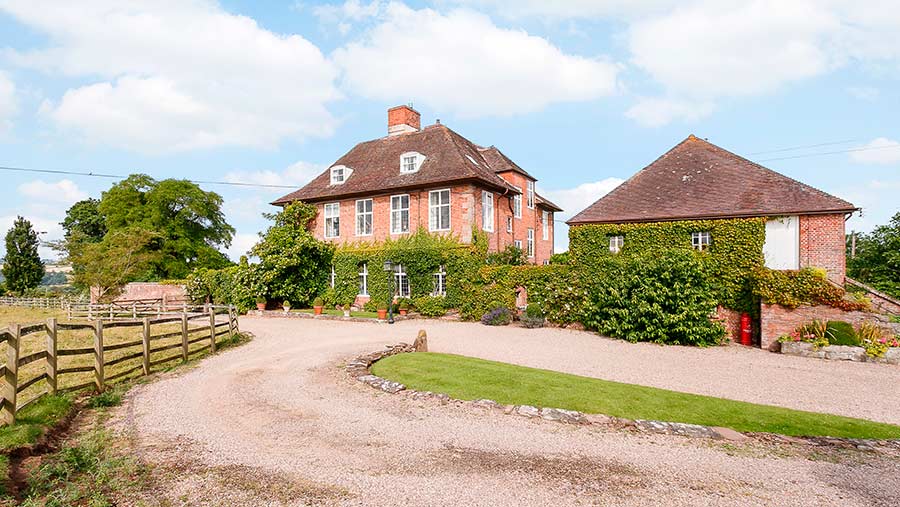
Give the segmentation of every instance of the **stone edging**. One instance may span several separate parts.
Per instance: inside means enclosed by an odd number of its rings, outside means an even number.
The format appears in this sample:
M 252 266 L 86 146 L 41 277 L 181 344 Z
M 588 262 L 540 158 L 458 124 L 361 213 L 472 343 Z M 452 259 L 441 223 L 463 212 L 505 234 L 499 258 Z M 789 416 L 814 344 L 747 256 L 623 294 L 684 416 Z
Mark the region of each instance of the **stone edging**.
M 356 357 L 345 365 L 345 370 L 352 378 L 373 388 L 392 395 L 401 394 L 415 400 L 436 400 L 442 405 L 452 404 L 487 410 L 495 410 L 504 414 L 567 424 L 589 426 L 600 426 L 612 429 L 630 430 L 642 433 L 664 434 L 742 442 L 752 440 L 785 444 L 803 444 L 857 449 L 865 451 L 884 450 L 900 451 L 900 440 L 879 440 L 824 437 L 796 437 L 767 433 L 742 433 L 729 428 L 715 427 L 684 423 L 648 420 L 633 420 L 597 414 L 590 414 L 564 409 L 523 405 L 504 405 L 488 399 L 469 401 L 454 399 L 446 394 L 408 389 L 404 384 L 396 382 L 373 375 L 370 371 L 372 365 L 383 358 L 399 354 L 415 352 L 415 347 L 404 342 L 378 351 Z
M 867 356 L 865 348 L 852 346 L 830 345 L 817 348 L 812 343 L 804 342 L 794 342 L 790 341 L 781 343 L 780 348 L 781 354 L 832 360 L 843 360 L 857 362 L 871 362 L 895 365 L 900 365 L 900 348 L 890 348 L 886 351 L 884 356 L 875 358 Z

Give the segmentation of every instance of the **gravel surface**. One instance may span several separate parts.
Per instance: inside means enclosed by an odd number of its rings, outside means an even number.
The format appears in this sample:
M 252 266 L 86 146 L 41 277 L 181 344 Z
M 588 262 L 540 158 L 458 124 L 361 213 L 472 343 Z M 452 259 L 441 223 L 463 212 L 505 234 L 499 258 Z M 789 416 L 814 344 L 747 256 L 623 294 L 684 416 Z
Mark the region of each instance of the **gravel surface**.
M 428 329 L 431 349 L 694 392 L 858 415 L 880 414 L 878 419 L 898 422 L 897 407 L 879 406 L 873 413 L 864 412 L 868 404 L 887 405 L 887 394 L 879 392 L 879 384 L 897 385 L 897 374 L 880 366 L 828 363 L 731 348 L 700 350 L 622 344 L 583 333 L 555 330 L 496 329 L 472 324 L 406 321 L 393 326 L 329 321 L 244 318 L 240 325 L 258 336 L 252 343 L 203 361 L 197 369 L 133 389 L 112 423 L 130 434 L 137 454 L 179 470 L 157 493 L 179 505 L 650 505 L 892 505 L 900 505 L 900 459 L 886 454 L 755 443 L 736 444 L 663 435 L 642 435 L 507 416 L 475 408 L 421 401 L 381 393 L 348 378 L 338 367 L 343 360 L 401 341 L 412 342 L 419 327 Z M 803 391 L 827 397 L 821 404 L 806 405 Z M 836 400 L 844 390 L 864 399 L 842 403 Z

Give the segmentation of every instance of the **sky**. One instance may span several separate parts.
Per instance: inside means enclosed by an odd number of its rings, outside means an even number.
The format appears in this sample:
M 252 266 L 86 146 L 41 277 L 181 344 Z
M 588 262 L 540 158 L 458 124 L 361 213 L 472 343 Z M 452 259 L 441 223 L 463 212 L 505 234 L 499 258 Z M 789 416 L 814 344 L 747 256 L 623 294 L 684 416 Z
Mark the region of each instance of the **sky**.
M 86 1 L 0 0 L 0 166 L 117 175 L 141 172 L 156 177 L 301 186 L 360 142 L 386 135 L 386 109 L 411 102 L 422 114 L 423 127 L 439 120 L 479 145 L 495 145 L 538 179 L 537 190 L 564 208 L 560 222 L 581 210 L 692 133 L 789 176 L 852 202 L 864 210 L 849 220 L 848 229 L 867 232 L 900 211 L 900 10 L 895 0 L 856 2 L 845 0 L 572 0 L 296 1 L 182 0 Z M 7 231 L 18 214 L 30 219 L 45 240 L 59 239 L 66 208 L 85 197 L 99 197 L 116 179 L 0 170 L 0 230 Z M 223 196 L 226 218 L 238 231 L 227 253 L 235 260 L 249 249 L 268 223 L 261 213 L 276 211 L 268 203 L 291 190 L 202 184 Z M 566 250 L 567 227 L 558 221 L 556 249 Z

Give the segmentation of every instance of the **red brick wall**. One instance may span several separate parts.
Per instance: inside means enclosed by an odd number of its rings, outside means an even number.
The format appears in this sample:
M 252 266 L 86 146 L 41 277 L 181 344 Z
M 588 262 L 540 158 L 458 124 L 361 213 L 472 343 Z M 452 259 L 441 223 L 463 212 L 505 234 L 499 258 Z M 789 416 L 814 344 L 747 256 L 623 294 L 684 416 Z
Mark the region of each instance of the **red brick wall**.
M 388 110 L 388 127 L 405 124 L 413 127 L 418 131 L 420 128 L 420 114 L 413 109 L 407 106 L 398 106 Z
M 845 220 L 843 214 L 830 214 L 828 215 L 803 215 L 799 216 L 800 238 L 800 267 L 813 267 L 824 268 L 827 272 L 830 279 L 838 284 L 843 285 L 846 272 L 845 245 Z
M 717 319 L 723 323 L 726 331 L 726 337 L 730 340 L 736 342 L 740 342 L 740 319 L 741 313 L 737 311 L 718 306 L 717 309 Z
M 802 305 L 795 309 L 791 309 L 776 305 L 761 304 L 760 318 L 761 348 L 768 350 L 773 350 L 777 349 L 779 337 L 791 332 L 801 325 L 816 320 L 824 321 L 837 320 L 850 322 L 855 326 L 867 321 L 880 321 L 880 315 L 867 312 L 854 311 L 848 312 L 829 306 L 820 305 L 816 306 Z
M 469 184 L 449 187 L 445 186 L 406 192 L 410 197 L 410 234 L 421 228 L 428 229 L 428 208 L 429 190 L 451 189 L 451 230 L 446 233 L 454 236 L 464 243 L 471 243 L 473 226 L 486 235 L 490 251 L 499 251 L 514 243 L 514 240 L 521 240 L 524 250 L 527 244 L 527 227 L 535 228 L 535 257 L 529 260 L 540 265 L 553 253 L 552 213 L 549 241 L 542 241 L 541 212 L 539 208 L 529 209 L 523 195 L 522 219 L 513 218 L 513 233 L 507 233 L 507 218 L 513 216 L 511 196 L 494 191 L 494 232 L 483 232 L 482 201 L 482 188 Z M 390 196 L 399 194 L 373 195 L 373 234 L 369 236 L 356 236 L 355 222 L 356 198 L 338 201 L 340 205 L 340 236 L 328 240 L 340 245 L 358 242 L 380 242 L 390 238 L 396 239 L 408 234 L 390 234 Z M 324 241 L 324 203 L 317 203 L 318 214 L 310 224 L 314 237 Z
M 187 291 L 183 285 L 177 285 L 146 282 L 133 282 L 127 284 L 120 295 L 115 300 L 120 301 L 142 299 L 164 299 L 168 302 L 171 301 L 180 303 L 187 298 Z M 97 302 L 96 292 L 93 288 L 91 291 L 91 302 Z

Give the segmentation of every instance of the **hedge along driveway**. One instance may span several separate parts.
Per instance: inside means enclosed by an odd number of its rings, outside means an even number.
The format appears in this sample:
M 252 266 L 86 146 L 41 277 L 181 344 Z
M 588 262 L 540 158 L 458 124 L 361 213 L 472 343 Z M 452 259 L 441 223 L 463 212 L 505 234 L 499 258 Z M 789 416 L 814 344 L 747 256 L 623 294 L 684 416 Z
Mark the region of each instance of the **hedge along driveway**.
M 445 393 L 455 398 L 468 400 L 489 399 L 505 404 L 528 405 L 568 409 L 634 419 L 646 419 L 728 427 L 745 432 L 766 432 L 798 436 L 825 436 L 855 438 L 900 439 L 900 426 L 885 424 L 839 416 L 807 412 L 615 382 L 455 355 L 431 353 L 393 355 L 376 363 L 371 371 L 376 375 L 405 384 L 413 389 Z

